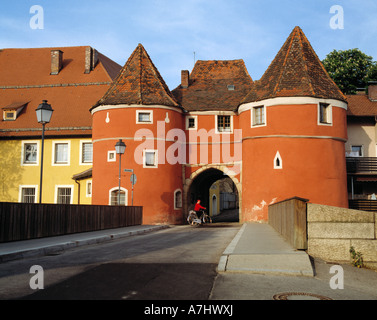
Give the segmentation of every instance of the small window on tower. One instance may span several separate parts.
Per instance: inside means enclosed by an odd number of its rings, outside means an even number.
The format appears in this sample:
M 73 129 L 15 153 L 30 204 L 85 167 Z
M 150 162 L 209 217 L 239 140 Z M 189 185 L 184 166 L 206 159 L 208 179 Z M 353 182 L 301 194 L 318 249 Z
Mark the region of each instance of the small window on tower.
M 326 103 L 319 103 L 319 123 L 322 124 L 331 124 L 332 122 L 332 112 L 330 104 Z
M 280 154 L 279 151 L 278 151 L 275 156 L 274 161 L 274 169 L 281 169 L 283 168 L 282 163 L 282 159 Z

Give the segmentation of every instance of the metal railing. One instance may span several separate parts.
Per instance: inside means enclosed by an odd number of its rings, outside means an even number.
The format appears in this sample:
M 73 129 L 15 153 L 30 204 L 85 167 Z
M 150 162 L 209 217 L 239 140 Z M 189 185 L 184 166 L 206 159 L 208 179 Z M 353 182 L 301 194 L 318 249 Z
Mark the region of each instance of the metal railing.
M 347 157 L 346 159 L 346 163 L 347 173 L 373 173 L 377 174 L 377 157 Z

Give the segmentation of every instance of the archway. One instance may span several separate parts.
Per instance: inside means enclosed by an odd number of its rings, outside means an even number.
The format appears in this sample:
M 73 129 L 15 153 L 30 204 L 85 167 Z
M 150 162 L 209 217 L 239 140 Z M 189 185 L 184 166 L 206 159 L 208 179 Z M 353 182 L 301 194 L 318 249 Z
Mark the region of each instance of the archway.
M 218 216 L 212 216 L 213 222 L 237 222 L 242 221 L 241 216 L 241 206 L 242 202 L 241 185 L 237 178 L 231 175 L 232 172 L 225 166 L 209 166 L 204 166 L 191 174 L 189 179 L 186 179 L 184 186 L 183 198 L 184 206 L 184 214 L 187 215 L 188 211 L 193 209 L 197 199 L 201 199 L 201 203 L 207 208 L 207 212 L 212 215 L 213 195 L 216 195 L 217 205 L 220 210 Z M 225 191 L 222 193 L 220 189 L 214 193 L 213 189 L 219 188 L 225 179 L 231 186 L 233 192 Z M 225 205 L 223 204 L 231 198 L 227 193 L 233 193 L 233 206 Z M 221 215 L 225 213 L 228 215 Z

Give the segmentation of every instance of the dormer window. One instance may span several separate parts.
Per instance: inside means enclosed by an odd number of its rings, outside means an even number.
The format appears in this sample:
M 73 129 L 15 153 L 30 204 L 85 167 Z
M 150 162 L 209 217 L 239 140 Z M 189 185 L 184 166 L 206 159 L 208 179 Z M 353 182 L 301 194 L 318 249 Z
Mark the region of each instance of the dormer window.
M 12 121 L 16 120 L 16 113 L 17 112 L 13 111 L 4 110 L 3 113 L 3 120 L 6 121 Z
M 227 85 L 228 92 L 229 91 L 234 91 L 235 89 L 235 85 Z
M 13 103 L 3 108 L 3 120 L 6 121 L 12 121 L 16 120 L 16 119 L 20 112 L 21 112 L 28 102 L 15 102 L 17 103 Z

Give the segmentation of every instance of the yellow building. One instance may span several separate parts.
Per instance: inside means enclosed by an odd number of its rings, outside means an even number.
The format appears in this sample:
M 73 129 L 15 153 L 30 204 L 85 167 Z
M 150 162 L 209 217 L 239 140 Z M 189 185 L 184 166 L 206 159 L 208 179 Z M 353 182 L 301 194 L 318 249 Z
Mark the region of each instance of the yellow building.
M 42 203 L 91 204 L 91 172 L 92 164 L 91 115 L 89 110 L 104 93 L 121 68 L 120 66 L 90 47 L 66 47 L 64 48 L 8 49 L 0 50 L 0 107 L 2 111 L 2 119 L 0 126 L 0 202 L 39 202 L 42 141 L 42 125 L 38 123 L 35 110 L 45 99 L 54 111 L 50 122 L 45 127 L 43 161 Z

